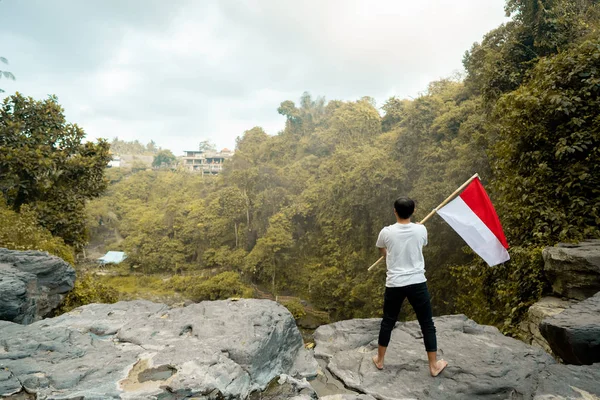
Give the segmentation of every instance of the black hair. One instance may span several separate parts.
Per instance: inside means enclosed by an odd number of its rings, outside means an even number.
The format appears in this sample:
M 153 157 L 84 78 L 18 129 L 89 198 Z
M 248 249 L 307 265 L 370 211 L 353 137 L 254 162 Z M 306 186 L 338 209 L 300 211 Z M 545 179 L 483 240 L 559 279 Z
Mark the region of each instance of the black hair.
M 396 212 L 401 219 L 407 219 L 411 217 L 414 211 L 415 207 L 415 203 L 412 199 L 405 197 L 401 197 L 396 200 L 394 204 L 394 208 Z

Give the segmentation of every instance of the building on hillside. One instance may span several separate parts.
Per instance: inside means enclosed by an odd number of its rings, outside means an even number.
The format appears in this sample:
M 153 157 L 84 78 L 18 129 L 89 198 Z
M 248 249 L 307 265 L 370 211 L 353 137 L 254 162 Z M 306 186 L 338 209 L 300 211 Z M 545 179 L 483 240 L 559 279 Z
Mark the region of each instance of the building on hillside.
M 225 160 L 229 159 L 233 156 L 233 152 L 228 149 L 224 149 L 219 152 L 189 151 L 185 151 L 185 155 L 182 158 L 182 164 L 185 170 L 198 173 L 214 175 L 222 171 Z
M 152 163 L 155 156 L 143 155 L 113 154 L 111 160 L 106 167 L 123 168 L 130 168 L 140 170 L 148 169 L 152 168 Z
M 121 158 L 118 156 L 113 156 L 111 160 L 108 164 L 108 167 L 114 167 L 119 168 L 121 165 Z
M 127 257 L 125 253 L 124 252 L 114 251 L 109 251 L 102 257 L 97 259 L 97 260 L 101 265 L 112 264 L 118 264 L 125 260 Z

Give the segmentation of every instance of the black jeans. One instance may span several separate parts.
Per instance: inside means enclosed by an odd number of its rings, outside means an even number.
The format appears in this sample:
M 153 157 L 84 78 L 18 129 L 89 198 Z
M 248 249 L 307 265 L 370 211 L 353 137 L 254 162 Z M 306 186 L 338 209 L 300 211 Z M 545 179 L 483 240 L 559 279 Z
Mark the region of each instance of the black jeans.
M 432 311 L 429 294 L 426 282 L 400 287 L 386 287 L 384 301 L 384 314 L 381 325 L 378 343 L 381 346 L 387 347 L 389 343 L 392 331 L 397 320 L 404 299 L 407 298 L 415 312 L 422 331 L 426 352 L 433 352 L 437 351 L 436 331 L 432 318 Z

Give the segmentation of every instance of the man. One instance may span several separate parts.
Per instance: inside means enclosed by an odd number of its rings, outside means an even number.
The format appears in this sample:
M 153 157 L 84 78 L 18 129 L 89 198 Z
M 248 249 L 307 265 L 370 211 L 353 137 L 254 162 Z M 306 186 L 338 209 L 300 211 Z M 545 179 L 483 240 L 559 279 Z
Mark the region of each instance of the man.
M 422 331 L 429 364 L 430 373 L 434 378 L 447 366 L 447 362 L 443 360 L 437 360 L 437 345 L 435 328 L 432 318 L 432 312 L 429 294 L 426 281 L 422 249 L 427 243 L 427 231 L 424 225 L 412 223 L 410 219 L 414 211 L 415 205 L 414 201 L 408 198 L 403 197 L 396 200 L 394 204 L 394 213 L 396 217 L 397 223 L 383 228 L 379 235 L 376 245 L 382 254 L 386 256 L 387 273 L 383 315 L 378 342 L 378 354 L 373 357 L 373 361 L 378 369 L 384 369 L 384 358 L 390 338 L 403 302 L 406 297 L 416 313 Z

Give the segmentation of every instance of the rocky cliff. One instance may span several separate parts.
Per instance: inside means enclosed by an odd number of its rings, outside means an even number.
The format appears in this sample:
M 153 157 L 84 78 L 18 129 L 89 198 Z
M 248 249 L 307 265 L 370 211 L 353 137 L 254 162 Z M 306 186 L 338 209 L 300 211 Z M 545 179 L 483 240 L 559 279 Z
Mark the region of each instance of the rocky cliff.
M 370 360 L 376 349 L 380 319 L 349 320 L 319 327 L 315 333 L 316 346 L 313 354 L 305 348 L 291 314 L 280 304 L 267 300 L 244 299 L 198 303 L 180 309 L 145 301 L 122 302 L 110 305 L 95 304 L 82 307 L 60 316 L 25 325 L 0 321 L 0 395 L 7 399 L 86 400 L 113 399 L 249 399 L 253 400 L 316 399 L 320 395 L 305 378 L 329 379 L 330 387 L 341 389 L 337 392 L 329 390 L 323 400 L 424 399 L 593 399 L 600 394 L 600 364 L 588 366 L 568 366 L 558 364 L 544 351 L 503 335 L 496 328 L 479 325 L 461 315 L 435 318 L 438 333 L 439 355 L 451 363 L 437 379 L 429 375 L 420 331 L 417 322 L 398 323 L 393 332 L 384 370 L 378 371 Z
M 540 324 L 540 330 L 554 352 L 565 362 L 570 364 L 587 365 L 600 362 L 600 292 L 594 296 L 576 304 L 553 316 L 544 319 Z
M 283 374 L 300 378 L 316 376 L 317 364 L 311 354 L 304 348 L 302 339 L 291 315 L 284 306 L 267 300 L 249 300 L 204 302 L 183 308 L 170 308 L 164 305 L 144 301 L 122 302 L 110 305 L 96 304 L 85 306 L 58 317 L 36 322 L 27 326 L 0 321 L 0 396 L 20 396 L 24 393 L 34 394 L 40 399 L 177 399 L 193 397 L 200 398 L 247 398 L 251 393 L 264 390 L 271 381 Z
M 48 255 L 48 253 L 36 251 L 16 251 L 0 248 L 0 320 L 12 321 L 23 324 L 28 324 L 41 319 L 51 313 L 55 308 L 59 306 L 65 294 L 73 288 L 75 279 L 75 271 L 70 264 L 57 257 Z
M 529 331 L 546 337 L 552 350 L 567 362 L 590 365 L 561 365 L 542 349 L 502 335 L 496 328 L 479 325 L 462 315 L 435 317 L 438 334 L 439 355 L 451 364 L 437 379 L 429 376 L 420 330 L 416 321 L 396 324 L 388 351 L 384 371 L 377 370 L 370 359 L 376 350 L 380 319 L 357 319 L 321 326 L 315 331 L 315 352 L 307 351 L 291 314 L 280 304 L 267 300 L 249 300 L 205 302 L 178 308 L 145 301 L 122 302 L 110 305 L 94 304 L 82 307 L 56 318 L 40 319 L 58 305 L 64 293 L 72 288 L 75 274 L 72 268 L 61 260 L 39 252 L 16 252 L 0 249 L 0 317 L 9 321 L 0 321 L 0 396 L 7 399 L 82 400 L 109 399 L 233 399 L 268 400 L 293 399 L 353 400 L 432 399 L 600 399 L 600 352 L 600 293 L 583 301 L 547 299 L 532 307 L 530 313 L 534 319 L 523 325 Z M 579 281 L 568 283 L 568 271 L 584 268 L 594 277 L 595 251 L 586 243 L 581 257 L 573 255 L 577 247 L 544 252 L 551 269 L 563 282 L 557 287 L 565 293 L 589 294 L 595 285 Z M 558 258 L 567 264 L 562 268 Z
M 600 364 L 581 367 L 558 365 L 552 357 L 541 349 L 503 335 L 494 327 L 479 325 L 461 315 L 434 318 L 438 336 L 438 354 L 450 363 L 437 379 L 430 376 L 421 334 L 417 321 L 398 323 L 393 332 L 386 356 L 386 365 L 383 371 L 377 370 L 370 359 L 376 351 L 380 319 L 368 319 L 343 321 L 320 327 L 315 333 L 315 356 L 326 360 L 327 368 L 349 388 L 377 399 L 474 399 L 594 399 L 600 396 Z
M 553 296 L 545 297 L 529 308 L 527 318 L 520 324 L 523 334 L 522 339 L 528 343 L 541 347 L 563 362 L 573 364 L 591 364 L 600 362 L 600 240 L 588 240 L 577 244 L 561 244 L 543 249 L 544 272 L 552 288 Z
M 552 286 L 554 293 L 564 298 L 580 300 L 585 300 L 600 291 L 600 240 L 589 240 L 574 244 L 561 243 L 554 247 L 548 247 L 543 250 L 544 266 L 544 271 Z

